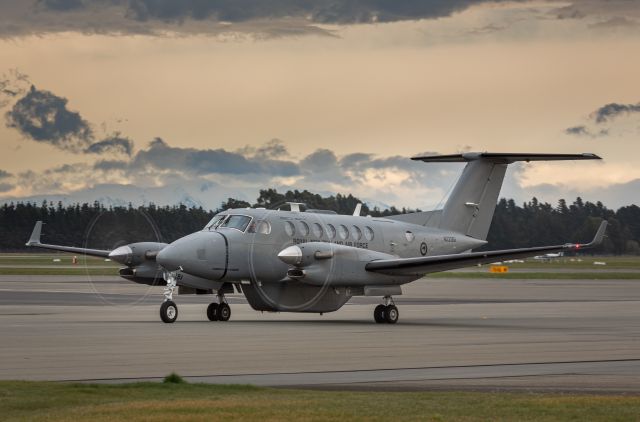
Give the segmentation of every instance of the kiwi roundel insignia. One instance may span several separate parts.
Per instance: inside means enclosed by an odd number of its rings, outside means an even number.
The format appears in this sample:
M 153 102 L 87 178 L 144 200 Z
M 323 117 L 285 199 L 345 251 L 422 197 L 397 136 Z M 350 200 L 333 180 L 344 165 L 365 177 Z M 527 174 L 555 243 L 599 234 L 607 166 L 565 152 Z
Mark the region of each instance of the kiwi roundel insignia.
M 426 255 L 428 250 L 427 245 L 425 242 L 422 242 L 420 246 L 420 253 L 424 256 Z

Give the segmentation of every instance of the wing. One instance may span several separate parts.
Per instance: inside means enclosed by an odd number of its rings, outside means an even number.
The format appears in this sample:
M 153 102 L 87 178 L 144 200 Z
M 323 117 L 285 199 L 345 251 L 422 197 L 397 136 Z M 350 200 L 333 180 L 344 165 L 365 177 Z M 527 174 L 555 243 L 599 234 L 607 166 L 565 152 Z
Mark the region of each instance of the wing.
M 465 267 L 480 264 L 485 264 L 504 260 L 521 258 L 559 251 L 572 251 L 594 247 L 602 242 L 608 221 L 603 221 L 600 226 L 592 242 L 585 244 L 569 244 L 528 248 L 466 253 L 414 258 L 408 258 L 388 259 L 372 261 L 366 264 L 366 270 L 390 275 L 420 275 Z
M 83 248 L 56 245 L 44 244 L 40 242 L 42 226 L 42 221 L 37 221 L 34 227 L 33 231 L 29 240 L 25 245 L 47 249 L 56 250 L 87 255 L 102 257 L 108 257 L 111 252 L 110 250 L 103 250 Z

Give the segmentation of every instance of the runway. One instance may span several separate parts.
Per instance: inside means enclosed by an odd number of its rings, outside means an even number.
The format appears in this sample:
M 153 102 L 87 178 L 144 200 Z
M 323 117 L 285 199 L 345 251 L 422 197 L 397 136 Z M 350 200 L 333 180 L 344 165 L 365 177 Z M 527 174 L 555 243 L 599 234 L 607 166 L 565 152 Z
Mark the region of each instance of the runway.
M 390 390 L 462 389 L 627 392 L 640 393 L 640 282 L 636 280 L 544 280 L 424 279 L 406 286 L 404 295 L 395 299 L 401 314 L 398 325 L 374 324 L 371 314 L 377 298 L 355 298 L 338 312 L 323 315 L 311 314 L 261 313 L 252 311 L 241 296 L 231 296 L 232 317 L 229 322 L 208 322 L 204 313 L 211 296 L 178 296 L 179 318 L 175 324 L 161 324 L 158 314 L 162 291 L 108 277 L 42 276 L 0 276 L 0 379 L 103 381 L 157 380 L 174 371 L 194 382 L 239 383 L 286 387 L 379 389 Z

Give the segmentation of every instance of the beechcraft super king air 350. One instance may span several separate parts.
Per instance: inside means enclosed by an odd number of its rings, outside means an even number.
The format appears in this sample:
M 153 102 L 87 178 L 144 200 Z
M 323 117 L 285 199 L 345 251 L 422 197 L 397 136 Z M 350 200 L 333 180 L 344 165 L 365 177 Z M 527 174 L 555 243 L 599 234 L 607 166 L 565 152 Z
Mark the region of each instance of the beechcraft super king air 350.
M 517 161 L 584 160 L 601 159 L 595 154 L 518 154 L 487 152 L 415 157 L 411 159 L 432 163 L 465 162 L 466 166 L 442 209 L 376 218 L 360 215 L 360 207 L 351 215 L 339 215 L 331 211 L 309 209 L 301 211 L 300 204 L 290 203 L 290 210 L 274 210 L 255 208 L 229 209 L 219 213 L 201 230 L 169 243 L 145 242 L 133 243 L 110 250 L 102 250 L 45 244 L 40 241 L 42 222 L 37 222 L 27 245 L 36 247 L 109 258 L 124 265 L 119 276 L 137 283 L 164 286 L 164 300 L 159 311 L 163 322 L 172 323 L 178 318 L 178 308 L 172 297 L 176 286 L 183 292 L 216 294 L 216 300 L 208 306 L 206 314 L 211 321 L 227 321 L 232 313 L 224 295 L 235 291 L 243 293 L 252 308 L 259 311 L 320 313 L 336 311 L 354 296 L 379 296 L 383 302 L 374 309 L 373 316 L 376 323 L 396 323 L 400 317 L 392 296 L 402 295 L 402 286 L 431 273 L 499 261 L 592 247 L 602 242 L 607 222 L 602 222 L 592 242 L 584 244 L 570 243 L 529 248 L 473 252 L 485 243 L 507 166 Z

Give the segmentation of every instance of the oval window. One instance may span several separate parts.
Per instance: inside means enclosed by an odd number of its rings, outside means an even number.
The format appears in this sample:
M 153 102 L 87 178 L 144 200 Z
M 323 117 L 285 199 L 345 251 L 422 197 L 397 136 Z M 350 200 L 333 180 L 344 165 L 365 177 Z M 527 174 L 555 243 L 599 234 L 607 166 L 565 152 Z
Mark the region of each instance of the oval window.
M 348 236 L 349 235 L 347 227 L 344 225 L 340 225 L 338 229 L 338 233 L 341 239 L 345 240 Z
M 301 235 L 304 236 L 308 236 L 310 231 L 308 224 L 305 222 L 300 222 L 301 231 Z
M 409 242 L 413 242 L 415 239 L 415 235 L 410 231 L 406 231 L 405 234 L 406 240 Z
M 257 232 L 261 234 L 270 234 L 271 232 L 271 226 L 269 222 L 264 220 L 258 223 Z
M 362 237 L 362 233 L 361 229 L 357 226 L 352 226 L 352 237 L 356 240 L 360 240 Z
M 369 241 L 373 240 L 374 236 L 374 233 L 372 228 L 368 226 L 367 225 L 364 229 L 364 234 L 366 239 Z
M 321 225 L 317 223 L 314 223 L 312 227 L 313 227 L 313 233 L 315 237 L 321 238 L 323 234 L 323 231 Z
M 287 234 L 287 235 L 292 236 L 295 234 L 295 227 L 292 222 L 288 221 L 286 221 L 285 224 L 285 230 Z
M 327 234 L 330 239 L 332 239 L 336 237 L 336 231 L 335 227 L 331 224 L 327 224 Z

